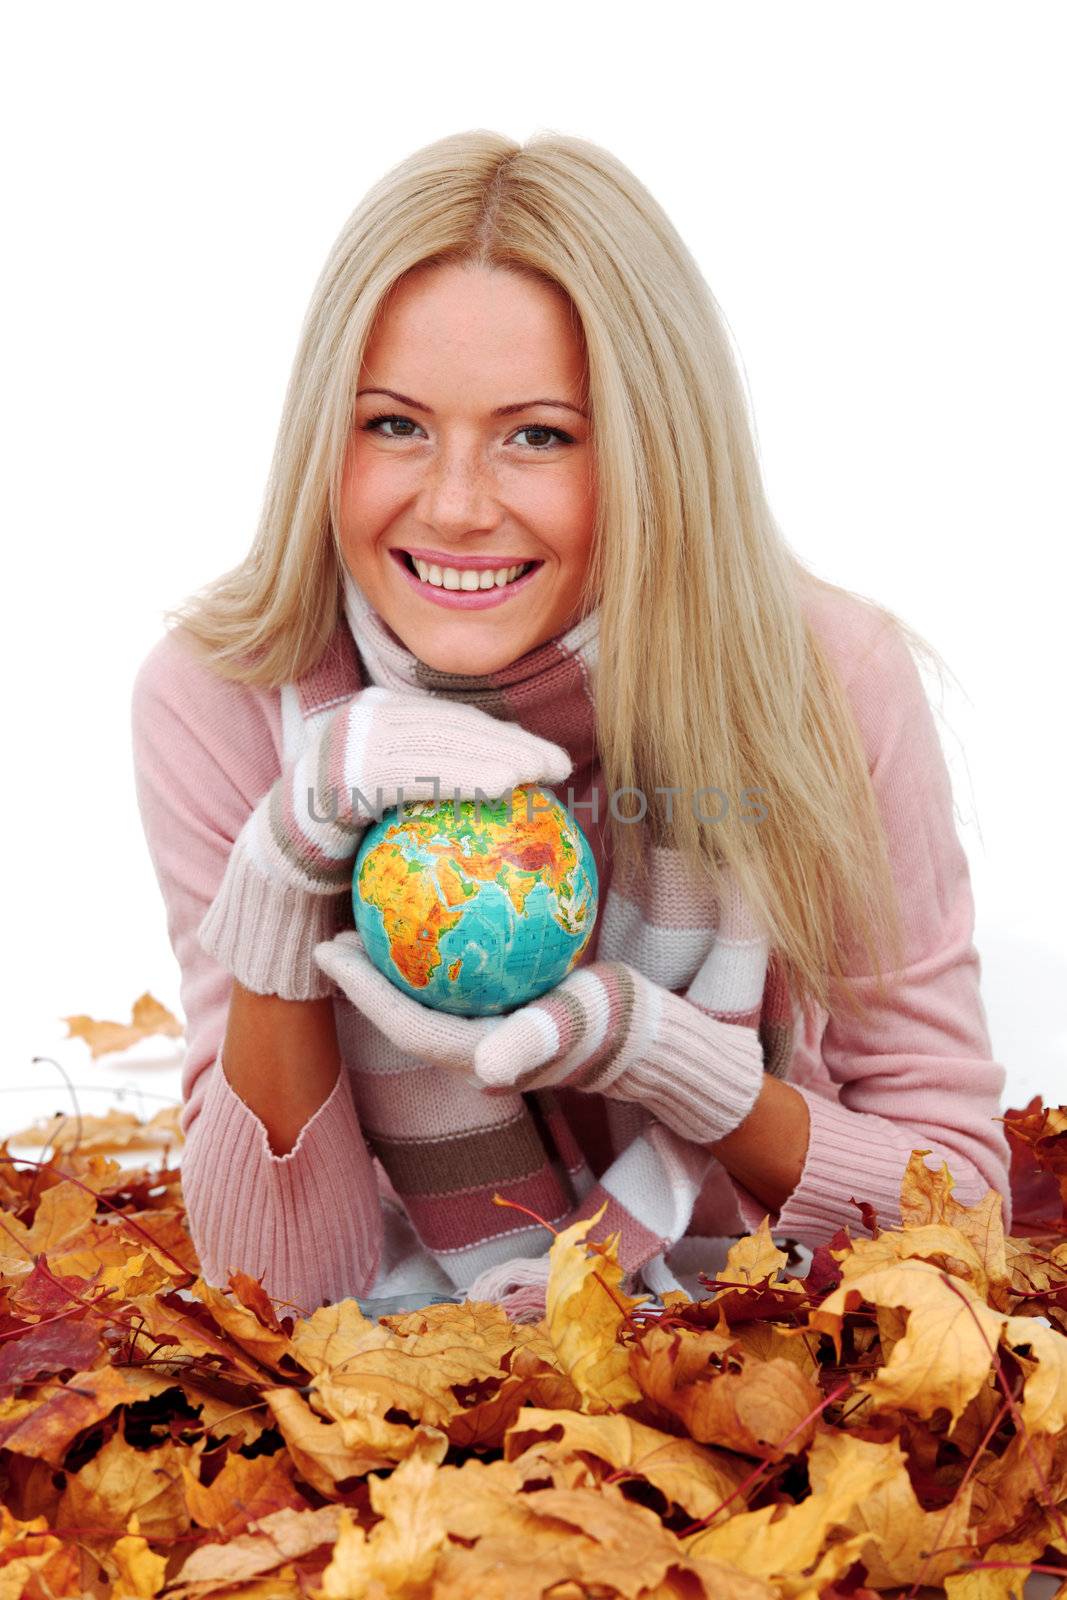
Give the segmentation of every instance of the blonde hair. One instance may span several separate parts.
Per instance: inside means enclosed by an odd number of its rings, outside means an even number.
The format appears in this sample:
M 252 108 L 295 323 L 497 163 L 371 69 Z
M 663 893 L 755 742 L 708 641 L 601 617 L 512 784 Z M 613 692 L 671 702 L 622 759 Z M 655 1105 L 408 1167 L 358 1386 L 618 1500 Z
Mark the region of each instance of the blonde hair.
M 437 261 L 529 272 L 565 291 L 585 340 L 598 488 L 592 560 L 580 604 L 600 606 L 596 707 L 603 780 L 608 793 L 636 787 L 650 800 L 645 827 L 610 825 L 616 870 L 642 871 L 641 838 L 682 851 L 690 870 L 717 883 L 723 862 L 732 866 L 752 912 L 767 929 L 795 1001 L 868 1014 L 842 967 L 846 936 L 859 942 L 884 1002 L 886 969 L 903 965 L 901 920 L 883 830 L 852 709 L 801 609 L 812 586 L 860 601 L 941 666 L 930 645 L 883 606 L 817 578 L 785 544 L 765 497 L 744 393 L 721 312 L 695 261 L 657 203 L 619 159 L 591 142 L 541 131 L 524 144 L 480 128 L 437 140 L 400 162 L 372 187 L 343 227 L 314 289 L 294 360 L 256 538 L 244 561 L 167 615 L 216 672 L 232 680 L 276 688 L 313 668 L 337 625 L 342 598 L 337 506 L 363 351 L 392 289 L 409 269 Z M 759 786 L 768 797 L 765 821 L 707 827 L 682 803 L 667 822 L 656 786 L 695 795 L 710 775 L 729 798 Z

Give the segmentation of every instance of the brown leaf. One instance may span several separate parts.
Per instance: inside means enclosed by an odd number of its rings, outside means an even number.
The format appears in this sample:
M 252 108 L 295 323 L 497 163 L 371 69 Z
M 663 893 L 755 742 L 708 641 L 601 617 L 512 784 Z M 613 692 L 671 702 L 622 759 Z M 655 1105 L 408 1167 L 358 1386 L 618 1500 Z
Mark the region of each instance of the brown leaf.
M 51 1146 L 58 1151 L 103 1151 L 140 1148 L 156 1148 L 162 1145 L 180 1145 L 183 1141 L 180 1123 L 180 1107 L 167 1105 L 147 1121 L 142 1121 L 132 1113 L 115 1109 L 102 1116 L 55 1114 L 9 1136 L 12 1144 Z
M 587 1416 L 579 1412 L 527 1407 L 509 1430 L 505 1446 L 505 1458 L 510 1462 L 530 1449 L 549 1462 L 579 1451 L 645 1480 L 686 1510 L 693 1519 L 704 1519 L 730 1498 L 750 1469 L 735 1456 L 705 1448 L 694 1440 L 669 1434 L 622 1415 Z
M 809 1477 L 814 1494 L 827 1492 L 842 1461 L 847 1462 L 847 1470 L 869 1463 L 878 1477 L 838 1525 L 851 1534 L 867 1533 L 869 1537 L 859 1556 L 867 1568 L 867 1581 L 874 1589 L 881 1589 L 919 1582 L 928 1585 L 940 1584 L 948 1573 L 956 1571 L 973 1541 L 968 1532 L 972 1484 L 941 1510 L 923 1510 L 911 1482 L 898 1437 L 878 1444 L 820 1427 L 809 1455 Z
M 83 1014 L 60 1018 L 68 1025 L 68 1038 L 82 1038 L 88 1043 L 93 1059 L 105 1054 L 126 1049 L 146 1037 L 153 1035 L 182 1038 L 185 1030 L 171 1012 L 146 991 L 133 1004 L 130 1023 L 124 1024 L 111 1021 L 99 1021 Z
M 340 1528 L 341 1510 L 334 1505 L 303 1511 L 286 1508 L 255 1520 L 246 1532 L 224 1542 L 205 1544 L 193 1551 L 175 1576 L 175 1584 L 181 1588 L 210 1580 L 229 1584 L 257 1577 L 323 1546 L 333 1544 Z
M 230 1538 L 246 1529 L 253 1520 L 283 1509 L 303 1510 L 309 1508 L 309 1503 L 293 1484 L 293 1461 L 285 1451 L 271 1456 L 258 1456 L 251 1459 L 230 1453 L 210 1486 L 205 1486 L 188 1466 L 182 1465 L 186 1504 L 191 1517 L 198 1525 Z
M 0 1345 L 0 1394 L 13 1393 L 16 1388 L 43 1375 L 53 1375 L 65 1370 L 76 1371 L 93 1364 L 101 1345 L 100 1324 L 86 1319 L 85 1313 L 74 1315 L 38 1324 L 31 1324 L 16 1338 L 7 1337 Z
M 1017 1215 L 1032 1221 L 1036 1218 L 1048 1218 L 1051 1224 L 1067 1223 L 1067 1107 L 1044 1107 L 1035 1096 L 1024 1110 L 1008 1110 L 1003 1122 L 1012 1152 L 1011 1182 Z M 1060 1198 L 1060 1217 L 1054 1217 L 1050 1201 L 1057 1190 Z M 1044 1179 L 1052 1179 L 1051 1187 Z
M 671 1332 L 655 1326 L 644 1333 L 631 1351 L 631 1370 L 641 1390 L 661 1410 L 680 1419 L 693 1439 L 772 1461 L 803 1452 L 812 1437 L 821 1393 L 795 1362 L 777 1357 L 765 1362 L 744 1354 L 740 1347 L 716 1333 Z M 721 1351 L 724 1342 L 741 1357 L 740 1370 L 716 1370 L 708 1361 Z
M 56 1517 L 57 1528 L 78 1527 L 80 1539 L 96 1554 L 108 1549 L 123 1532 L 131 1511 L 136 1511 L 144 1535 L 171 1538 L 189 1529 L 180 1464 L 191 1455 L 188 1448 L 169 1443 L 150 1450 L 134 1451 L 127 1443 L 123 1424 L 81 1470 L 69 1475 Z
M 13 1409 L 6 1416 L 0 1411 L 0 1445 L 5 1450 L 43 1459 L 56 1469 L 60 1468 L 65 1454 L 74 1437 L 105 1417 L 117 1406 L 144 1398 L 146 1382 L 152 1392 L 159 1392 L 167 1387 L 167 1381 L 151 1379 L 118 1367 L 108 1366 L 93 1371 L 76 1373 L 63 1385 L 49 1384 L 37 1395 L 27 1400 L 22 1409 Z

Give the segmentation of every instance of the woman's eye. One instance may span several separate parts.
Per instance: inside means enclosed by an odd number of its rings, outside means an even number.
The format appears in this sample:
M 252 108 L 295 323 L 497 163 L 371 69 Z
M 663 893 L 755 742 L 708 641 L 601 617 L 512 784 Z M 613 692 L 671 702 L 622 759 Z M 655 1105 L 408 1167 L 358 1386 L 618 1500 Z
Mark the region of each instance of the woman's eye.
M 563 430 L 543 425 L 528 425 L 517 432 L 522 433 L 553 437 L 562 445 L 573 443 L 573 438 Z M 547 448 L 543 445 L 534 445 L 529 447 L 544 452 Z
M 418 424 L 408 417 L 395 414 L 380 414 L 368 419 L 363 425 L 364 431 L 377 432 L 388 438 L 409 438 L 414 435 L 406 431 L 407 427 L 418 428 Z M 563 430 L 545 425 L 527 425 L 517 431 L 515 437 L 525 434 L 557 441 L 560 447 L 574 442 L 573 437 Z M 549 453 L 557 446 L 540 442 L 529 444 L 525 447 L 534 453 Z M 404 431 L 384 432 L 382 424 L 399 425 Z
M 364 431 L 381 432 L 380 423 L 396 423 L 405 424 L 410 423 L 414 426 L 413 420 L 407 417 L 390 414 L 380 414 L 367 420 L 364 425 Z M 386 434 L 385 437 L 411 437 L 406 433 L 400 435 Z

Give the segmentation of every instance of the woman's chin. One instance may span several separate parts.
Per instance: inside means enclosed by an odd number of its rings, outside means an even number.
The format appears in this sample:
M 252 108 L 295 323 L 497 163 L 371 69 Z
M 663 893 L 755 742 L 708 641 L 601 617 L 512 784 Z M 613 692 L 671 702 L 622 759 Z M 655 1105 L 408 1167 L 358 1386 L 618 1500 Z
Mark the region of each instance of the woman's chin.
M 492 641 L 428 639 L 412 640 L 407 647 L 427 666 L 442 673 L 470 676 L 487 676 L 508 666 L 525 652 L 526 646 L 519 643 L 513 636 L 511 640 Z

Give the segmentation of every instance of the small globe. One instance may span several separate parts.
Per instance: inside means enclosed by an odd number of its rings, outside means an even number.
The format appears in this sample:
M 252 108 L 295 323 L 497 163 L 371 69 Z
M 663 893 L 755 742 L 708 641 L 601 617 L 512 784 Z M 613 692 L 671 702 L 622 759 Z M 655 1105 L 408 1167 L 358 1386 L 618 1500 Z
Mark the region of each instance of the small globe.
M 490 1016 L 513 1010 L 552 989 L 577 965 L 591 937 L 597 913 L 598 881 L 593 850 L 578 824 L 550 792 L 535 784 L 515 788 L 509 801 L 408 802 L 399 814 L 391 810 L 365 832 L 356 859 L 352 888 L 355 923 L 370 961 L 405 994 L 435 1009 L 467 1016 Z

